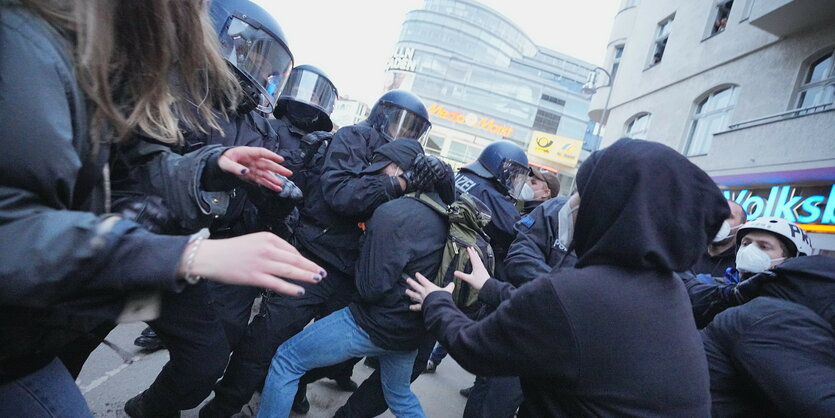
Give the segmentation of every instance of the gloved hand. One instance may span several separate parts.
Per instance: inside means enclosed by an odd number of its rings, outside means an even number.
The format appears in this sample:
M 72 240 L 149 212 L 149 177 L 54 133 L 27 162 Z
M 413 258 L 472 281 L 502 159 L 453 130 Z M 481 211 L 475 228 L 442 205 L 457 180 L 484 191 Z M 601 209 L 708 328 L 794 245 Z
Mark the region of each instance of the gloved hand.
M 290 200 L 294 202 L 300 202 L 303 198 L 303 194 L 301 190 L 290 180 L 286 177 L 277 173 L 273 173 L 276 178 L 283 182 L 282 191 L 277 194 L 281 198 Z
M 777 275 L 771 271 L 766 271 L 755 275 L 748 279 L 741 282 L 735 286 L 733 293 L 735 300 L 741 305 L 760 295 L 762 287 L 767 283 L 775 281 L 777 279 Z
M 429 191 L 434 190 L 435 184 L 452 172 L 451 168 L 448 164 L 433 156 L 428 156 L 424 154 L 418 154 L 414 161 L 410 170 L 402 175 L 406 179 L 407 185 L 407 192 L 416 191 Z
M 304 135 L 301 139 L 300 149 L 303 155 L 303 162 L 306 167 L 310 162 L 318 150 L 322 143 L 332 140 L 333 134 L 326 131 L 315 131 Z
M 149 196 L 142 196 L 130 197 L 118 200 L 113 205 L 113 212 L 120 214 L 123 218 L 134 221 L 142 226 L 149 231 L 155 233 L 170 233 L 177 227 L 178 223 L 176 217 L 164 204 L 162 198 L 158 196 L 151 195 Z

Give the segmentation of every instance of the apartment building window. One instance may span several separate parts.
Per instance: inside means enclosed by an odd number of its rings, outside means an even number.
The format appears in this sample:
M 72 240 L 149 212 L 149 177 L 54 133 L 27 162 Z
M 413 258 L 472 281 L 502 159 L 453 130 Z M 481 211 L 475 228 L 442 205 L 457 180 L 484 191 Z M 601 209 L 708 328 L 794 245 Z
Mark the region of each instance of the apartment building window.
M 652 49 L 652 53 L 650 59 L 649 67 L 656 65 L 662 61 L 669 36 L 674 16 L 672 16 L 658 23 L 655 40 Z
M 802 83 L 798 90 L 796 108 L 805 108 L 829 104 L 831 105 L 835 100 L 835 50 L 829 50 L 826 54 L 819 58 L 814 60 L 806 67 L 804 67 L 805 75 Z
M 624 50 L 624 45 L 615 45 L 613 53 L 613 61 L 612 65 L 611 74 L 613 80 L 618 70 L 620 61 Z
M 561 119 L 559 115 L 542 109 L 538 109 L 534 120 L 533 129 L 536 130 L 548 133 L 556 133 Z
M 710 22 L 711 27 L 708 37 L 722 32 L 726 28 L 734 0 L 715 0 Z
M 628 120 L 625 126 L 624 136 L 635 139 L 647 139 L 647 134 L 649 129 L 651 114 L 646 112 L 642 112 L 634 116 Z
M 714 134 L 728 128 L 730 115 L 735 103 L 737 87 L 732 86 L 719 89 L 707 95 L 696 106 L 688 139 L 685 155 L 690 156 L 703 155 L 709 152 Z

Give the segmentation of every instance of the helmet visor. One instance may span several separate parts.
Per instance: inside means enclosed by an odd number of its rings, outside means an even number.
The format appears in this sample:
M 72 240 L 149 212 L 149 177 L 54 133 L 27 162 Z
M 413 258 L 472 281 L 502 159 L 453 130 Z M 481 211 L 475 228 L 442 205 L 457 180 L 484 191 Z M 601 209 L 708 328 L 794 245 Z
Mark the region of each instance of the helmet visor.
M 297 69 L 292 71 L 286 85 L 282 91 L 280 99 L 289 99 L 308 104 L 319 108 L 327 114 L 332 113 L 337 95 L 337 91 L 333 84 L 326 78 L 314 72 L 302 69 Z
M 430 122 L 410 111 L 389 103 L 380 103 L 378 110 L 379 113 L 375 121 L 375 126 L 382 135 L 391 141 L 402 138 L 410 138 L 420 140 L 423 136 L 427 134 L 431 126 Z
M 508 194 L 515 199 L 519 199 L 522 190 L 526 183 L 531 172 L 529 168 L 514 161 L 504 159 L 497 177 L 500 183 L 504 184 L 508 190 Z
M 252 85 L 258 89 L 263 97 L 258 107 L 259 111 L 267 113 L 271 112 L 293 66 L 293 58 L 285 44 L 271 34 L 250 24 L 243 18 L 231 16 L 220 36 L 221 52 L 225 59 L 233 65 L 248 78 Z

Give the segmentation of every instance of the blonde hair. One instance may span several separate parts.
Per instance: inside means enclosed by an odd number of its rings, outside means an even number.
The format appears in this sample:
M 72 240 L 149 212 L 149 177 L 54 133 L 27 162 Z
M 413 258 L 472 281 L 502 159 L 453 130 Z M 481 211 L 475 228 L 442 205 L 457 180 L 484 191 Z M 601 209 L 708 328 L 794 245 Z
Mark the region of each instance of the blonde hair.
M 115 142 L 123 141 L 137 130 L 161 142 L 175 144 L 182 142 L 181 128 L 206 132 L 206 127 L 221 130 L 218 120 L 236 107 L 241 93 L 235 76 L 220 54 L 218 42 L 207 13 L 206 0 L 24 0 L 24 4 L 33 9 L 64 34 L 71 43 L 77 79 L 88 98 L 92 101 L 90 133 L 94 146 L 102 141 L 101 134 L 103 128 L 110 130 Z

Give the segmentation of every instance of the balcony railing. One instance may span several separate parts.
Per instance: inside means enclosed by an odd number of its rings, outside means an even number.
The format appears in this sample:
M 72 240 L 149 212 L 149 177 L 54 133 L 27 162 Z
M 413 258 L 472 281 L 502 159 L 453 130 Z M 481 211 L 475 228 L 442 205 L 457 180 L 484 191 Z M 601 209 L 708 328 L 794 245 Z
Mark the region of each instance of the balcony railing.
M 732 130 L 741 129 L 782 120 L 790 119 L 833 109 L 833 104 L 829 103 L 810 107 L 802 108 L 780 113 L 740 122 L 729 125 L 728 130 Z

